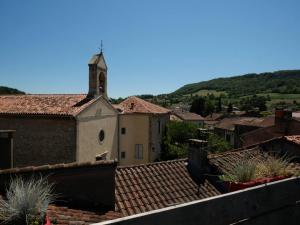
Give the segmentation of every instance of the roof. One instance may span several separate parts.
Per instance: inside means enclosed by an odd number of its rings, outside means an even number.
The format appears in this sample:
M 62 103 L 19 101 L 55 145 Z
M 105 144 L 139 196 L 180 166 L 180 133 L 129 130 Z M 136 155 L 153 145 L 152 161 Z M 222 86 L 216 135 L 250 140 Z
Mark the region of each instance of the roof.
M 0 115 L 36 115 L 75 116 L 92 103 L 97 99 L 87 98 L 87 95 L 83 94 L 34 94 L 32 95 L 0 95 Z
M 137 113 L 156 114 L 165 114 L 170 112 L 170 110 L 154 104 L 147 101 L 141 99 L 135 96 L 131 96 L 117 105 L 113 105 L 115 108 L 125 114 Z
M 271 126 L 264 127 L 245 133 L 240 136 L 243 146 L 249 146 L 262 142 L 278 137 L 295 135 L 299 135 L 300 133 L 300 121 L 293 119 L 287 122 L 286 120 L 285 125 L 287 126 L 281 126 L 280 124 Z
M 257 117 L 232 117 L 228 118 L 225 118 L 220 121 L 216 126 L 216 128 L 228 130 L 234 130 L 236 124 L 237 125 L 253 126 L 260 127 L 266 127 L 274 125 L 274 117 L 259 118 Z
M 204 118 L 202 116 L 195 113 L 190 112 L 183 110 L 175 110 L 171 112 L 173 113 L 172 114 L 176 115 L 176 116 L 185 121 L 195 121 L 204 120 Z
M 91 162 L 93 161 L 83 162 L 64 163 L 48 165 L 36 166 L 30 166 L 18 168 L 18 167 L 8 169 L 4 169 L 0 170 L 0 174 L 12 174 L 10 173 L 16 174 L 20 173 L 37 172 L 49 170 L 53 171 L 61 169 L 73 168 L 88 167 L 108 166 L 117 164 L 117 162 L 113 160 L 99 160 L 101 161 L 97 161 Z
M 209 115 L 204 118 L 206 122 L 207 121 L 212 121 L 221 119 L 223 116 L 223 114 L 219 113 L 213 113 Z
M 123 216 L 119 213 L 114 211 L 109 211 L 105 213 L 101 212 L 97 212 L 86 210 L 82 210 L 70 208 L 63 206 L 53 205 L 49 205 L 48 209 L 47 210 L 47 214 L 49 217 L 50 221 L 56 221 L 56 225 L 82 224 L 87 225 L 85 224 L 90 224 L 97 223 L 122 217 Z
M 192 180 L 186 167 L 186 159 L 181 159 L 179 160 L 175 160 L 134 166 L 118 167 L 116 173 L 116 187 L 115 191 L 116 197 L 116 210 L 121 212 L 125 216 L 162 208 L 169 206 L 196 200 L 218 195 L 221 193 L 206 179 L 204 184 L 200 186 L 198 194 L 198 185 Z

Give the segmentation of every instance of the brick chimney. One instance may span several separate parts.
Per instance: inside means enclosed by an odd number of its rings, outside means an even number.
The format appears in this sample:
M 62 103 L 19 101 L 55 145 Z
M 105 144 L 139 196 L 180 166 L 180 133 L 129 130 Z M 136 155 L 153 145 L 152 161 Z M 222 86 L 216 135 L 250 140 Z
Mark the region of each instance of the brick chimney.
M 275 126 L 278 130 L 279 131 L 285 133 L 283 134 L 288 134 L 289 124 L 292 119 L 292 111 L 289 110 L 276 108 L 275 111 Z
M 196 139 L 190 139 L 189 142 L 188 159 L 188 163 L 187 168 L 189 172 L 191 177 L 198 185 L 204 183 L 205 178 L 205 174 L 208 172 L 209 166 L 207 155 L 207 141 Z

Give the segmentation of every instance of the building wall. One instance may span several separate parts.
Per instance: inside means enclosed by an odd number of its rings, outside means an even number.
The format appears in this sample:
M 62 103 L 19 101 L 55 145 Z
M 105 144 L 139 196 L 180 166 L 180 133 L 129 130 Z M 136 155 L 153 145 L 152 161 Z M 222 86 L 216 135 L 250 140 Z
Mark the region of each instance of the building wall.
M 161 147 L 163 135 L 165 131 L 166 124 L 169 120 L 169 118 L 170 118 L 168 114 L 164 114 L 160 115 L 156 115 L 150 116 L 150 141 L 151 139 L 150 146 L 150 150 L 149 154 L 151 155 L 149 157 L 150 161 L 148 162 L 152 162 L 158 159 L 159 159 L 161 151 Z M 160 129 L 159 127 L 160 125 Z
M 64 163 L 74 162 L 76 159 L 76 120 L 69 118 L 42 118 L 37 116 L 33 117 L 17 117 L 0 117 L 0 130 L 16 130 L 13 139 L 13 167 L 19 167 L 33 165 Z
M 91 161 L 95 161 L 97 155 L 107 152 L 106 159 L 116 159 L 118 156 L 117 152 L 118 150 L 118 115 L 116 111 L 104 99 L 100 98 L 99 100 L 79 114 L 76 119 L 77 119 L 77 161 L 80 162 Z M 102 142 L 99 139 L 99 134 L 102 129 L 104 132 L 104 138 Z
M 149 127 L 150 125 L 150 118 L 148 114 L 120 114 L 119 117 L 119 147 L 120 155 L 119 159 L 120 165 L 141 164 L 149 162 L 149 155 L 150 133 Z M 135 144 L 143 144 L 143 159 L 135 159 Z M 126 128 L 126 134 L 121 134 L 122 128 Z M 121 158 L 121 152 L 125 152 L 125 158 Z

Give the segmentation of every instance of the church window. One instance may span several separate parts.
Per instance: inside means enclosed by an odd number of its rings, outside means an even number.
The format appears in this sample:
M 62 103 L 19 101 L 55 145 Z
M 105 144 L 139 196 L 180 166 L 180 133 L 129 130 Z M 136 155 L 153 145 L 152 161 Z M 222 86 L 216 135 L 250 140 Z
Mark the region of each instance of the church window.
M 102 73 L 100 73 L 99 78 L 99 91 L 100 93 L 104 93 L 105 91 L 105 75 Z
M 121 129 L 121 134 L 126 134 L 126 129 L 127 128 L 123 127 Z
M 101 129 L 99 133 L 99 141 L 102 142 L 104 141 L 105 135 L 105 134 L 104 130 Z

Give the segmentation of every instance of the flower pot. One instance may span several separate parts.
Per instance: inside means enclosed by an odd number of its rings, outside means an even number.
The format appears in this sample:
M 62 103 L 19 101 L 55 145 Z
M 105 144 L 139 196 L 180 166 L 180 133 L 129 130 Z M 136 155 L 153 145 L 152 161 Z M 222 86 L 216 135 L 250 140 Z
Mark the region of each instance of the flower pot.
M 224 183 L 228 191 L 231 192 L 244 189 L 247 188 L 259 185 L 284 179 L 290 177 L 288 176 L 274 176 L 276 177 L 265 178 L 261 178 L 257 179 L 247 182 L 233 182 L 225 181 Z

